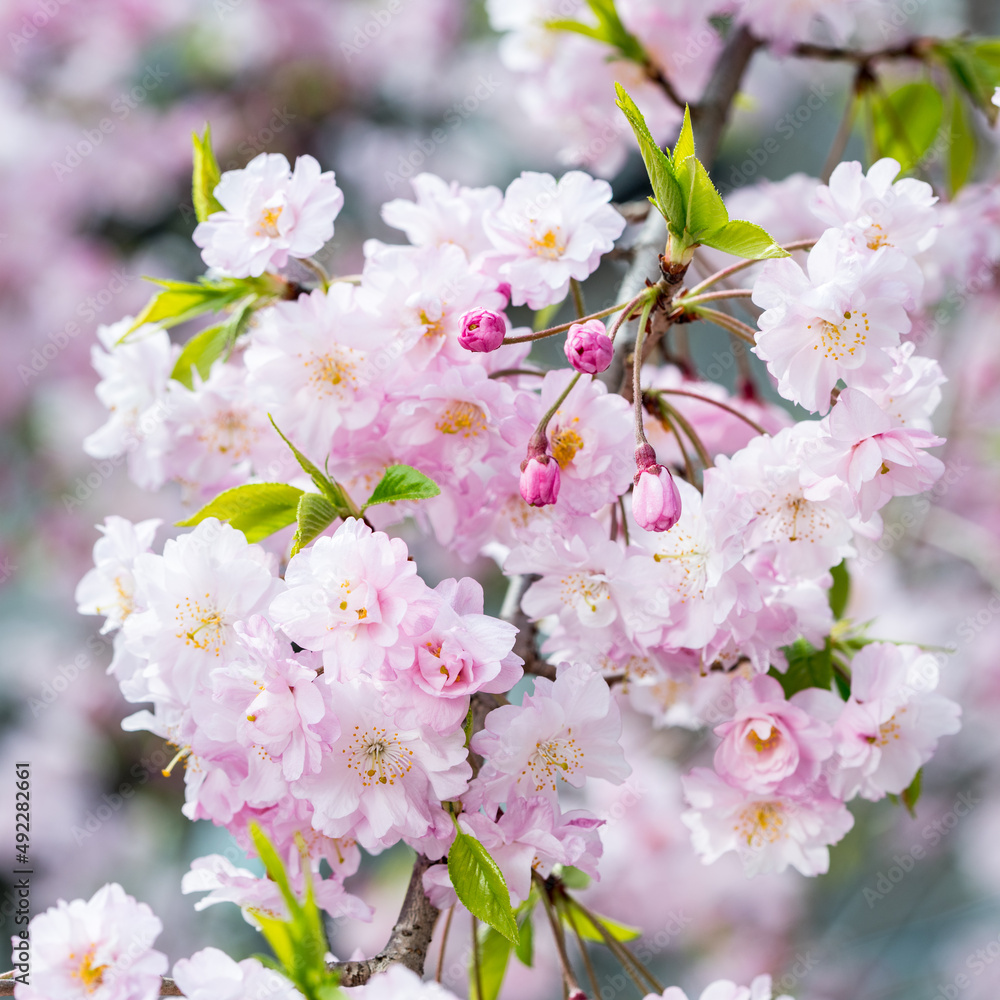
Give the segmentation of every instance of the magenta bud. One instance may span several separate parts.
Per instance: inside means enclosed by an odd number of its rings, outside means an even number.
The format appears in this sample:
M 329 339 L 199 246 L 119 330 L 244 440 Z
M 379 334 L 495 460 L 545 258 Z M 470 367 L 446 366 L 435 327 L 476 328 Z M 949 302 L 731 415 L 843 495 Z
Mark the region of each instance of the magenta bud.
M 483 308 L 474 308 L 465 312 L 461 317 L 461 331 L 458 342 L 466 349 L 474 352 L 491 352 L 500 347 L 506 333 L 506 323 L 502 314 Z
M 544 506 L 556 503 L 560 486 L 560 467 L 551 455 L 542 454 L 526 458 L 521 464 L 520 491 L 525 502 L 532 506 Z
M 580 324 L 574 324 L 570 327 L 564 346 L 566 356 L 573 368 L 581 373 L 594 374 L 605 371 L 611 363 L 614 349 L 612 340 L 607 336 L 604 323 L 597 319 Z
M 638 482 L 639 473 L 652 466 L 656 466 L 657 463 L 655 451 L 648 442 L 644 442 L 635 449 L 635 458 L 637 469 L 633 482 Z
M 663 466 L 652 465 L 637 473 L 632 495 L 632 508 L 634 517 L 638 525 L 648 531 L 666 531 L 673 527 L 680 518 L 682 506 L 680 496 L 670 471 Z

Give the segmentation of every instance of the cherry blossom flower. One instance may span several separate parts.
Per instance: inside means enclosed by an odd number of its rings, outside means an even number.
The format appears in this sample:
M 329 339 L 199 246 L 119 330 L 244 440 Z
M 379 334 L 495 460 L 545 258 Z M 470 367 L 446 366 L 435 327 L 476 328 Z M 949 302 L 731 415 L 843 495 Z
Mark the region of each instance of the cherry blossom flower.
M 773 677 L 758 675 L 748 681 L 741 678 L 734 679 L 732 690 L 735 706 L 733 719 L 715 728 L 715 733 L 724 739 L 715 754 L 715 770 L 730 783 L 752 792 L 767 793 L 782 786 L 791 787 L 808 785 L 819 775 L 821 763 L 833 754 L 832 730 L 825 722 L 812 716 L 792 700 L 786 700 L 780 684 Z
M 806 273 L 790 258 L 766 262 L 754 286 L 753 301 L 765 310 L 758 321 L 755 354 L 767 363 L 769 372 L 778 380 L 778 393 L 814 412 L 828 409 L 830 393 L 840 378 L 850 381 L 859 370 L 866 376 L 890 371 L 894 361 L 888 352 L 912 326 L 905 310 L 915 296 L 914 276 L 920 277 L 907 255 L 888 246 L 873 254 L 861 255 L 844 241 L 839 230 L 828 230 L 809 253 Z
M 167 970 L 167 956 L 151 948 L 163 925 L 146 904 L 138 902 L 114 882 L 98 890 L 90 900 L 59 901 L 57 905 L 34 917 L 30 923 L 30 984 L 17 982 L 14 993 L 18 1000 L 49 1000 L 54 997 L 70 1000 L 151 1000 L 159 996 L 162 976 Z M 22 939 L 14 937 L 15 946 Z
M 595 374 L 605 371 L 610 365 L 614 350 L 612 341 L 607 335 L 604 323 L 599 320 L 591 320 L 584 323 L 571 325 L 566 338 L 564 349 L 567 358 L 575 370 L 588 374 Z
M 503 202 L 503 193 L 497 187 L 474 188 L 464 187 L 455 182 L 449 183 L 433 174 L 424 173 L 416 175 L 411 182 L 416 197 L 415 201 L 399 198 L 382 205 L 381 215 L 386 224 L 404 232 L 412 245 L 419 246 L 437 246 L 450 243 L 459 246 L 470 260 L 493 247 L 483 229 L 483 215 L 500 208 Z
M 376 673 L 384 662 L 386 650 L 400 639 L 400 627 L 407 616 L 421 613 L 424 606 L 419 603 L 428 589 L 416 575 L 416 567 L 408 558 L 405 542 L 374 531 L 357 518 L 348 518 L 332 536 L 323 536 L 291 558 L 285 573 L 286 592 L 277 596 L 269 608 L 270 620 L 300 646 L 322 652 L 327 679 L 363 672 Z
M 94 568 L 83 577 L 77 587 L 75 596 L 80 614 L 104 615 L 106 620 L 101 629 L 102 634 L 121 628 L 126 618 L 133 612 L 135 583 L 131 567 L 137 555 L 150 551 L 157 528 L 163 522 L 159 519 L 151 519 L 134 524 L 119 516 L 111 515 L 106 518 L 104 524 L 96 526 L 103 536 L 94 544 Z
M 708 985 L 700 995 L 699 1000 L 772 1000 L 772 978 L 766 974 L 754 978 L 750 986 L 740 986 L 729 980 L 718 980 Z M 661 995 L 649 994 L 643 1000 L 688 1000 L 686 995 L 679 987 L 669 987 Z M 793 1000 L 788 995 L 783 994 L 773 1000 Z
M 500 347 L 506 332 L 506 323 L 502 314 L 480 308 L 474 308 L 463 313 L 461 317 L 462 330 L 459 336 L 459 343 L 469 351 L 480 353 L 491 352 Z
M 343 192 L 337 187 L 333 171 L 321 173 L 319 163 L 309 155 L 297 157 L 293 172 L 283 154 L 260 153 L 244 169 L 225 172 L 213 193 L 224 209 L 214 213 L 196 227 L 193 238 L 208 266 L 235 277 L 260 276 L 266 269 L 284 267 L 289 257 L 306 258 L 316 253 L 333 235 L 335 218 L 343 205 Z
M 944 471 L 944 463 L 924 450 L 945 443 L 942 439 L 925 430 L 895 426 L 892 419 L 863 391 L 849 388 L 843 391 L 828 419 L 828 433 L 820 440 L 818 450 L 808 459 L 808 470 L 803 480 L 806 499 L 822 501 L 844 493 L 844 486 L 855 511 L 866 520 L 893 497 L 915 495 L 931 487 Z
M 333 699 L 343 733 L 325 757 L 320 771 L 292 783 L 293 795 L 308 799 L 315 810 L 313 825 L 328 837 L 351 836 L 369 851 L 377 852 L 403 839 L 411 841 L 433 836 L 443 838 L 450 834 L 451 822 L 439 802 L 461 796 L 472 773 L 466 758 L 465 736 L 460 726 L 445 734 L 435 732 L 431 727 L 412 723 L 401 726 L 383 691 L 375 683 L 362 677 L 352 681 L 334 682 Z
M 858 161 L 842 162 L 833 170 L 828 185 L 817 188 L 811 208 L 814 214 L 828 225 L 841 228 L 855 247 L 875 251 L 884 246 L 896 247 L 911 256 L 926 249 L 934 242 L 939 224 L 933 206 L 937 200 L 929 183 L 913 178 L 903 178 L 892 183 L 902 168 L 896 160 L 886 157 L 875 162 L 865 175 Z
M 549 174 L 525 172 L 507 187 L 502 208 L 485 216 L 484 226 L 496 250 L 490 261 L 502 280 L 509 282 L 513 305 L 528 304 L 533 310 L 559 302 L 568 294 L 571 277 L 581 281 L 595 270 L 602 255 L 612 249 L 625 224 L 624 218 L 610 205 L 611 189 L 607 182 L 596 180 L 579 171 L 571 171 L 557 181 Z
M 602 676 L 583 664 L 562 665 L 554 681 L 536 677 L 534 694 L 526 696 L 520 706 L 504 705 L 487 714 L 484 729 L 473 736 L 471 748 L 486 759 L 476 781 L 471 801 L 493 806 L 519 795 L 525 797 L 538 794 L 554 796 L 563 782 L 579 788 L 589 776 L 619 783 L 631 772 L 618 741 L 621 733 L 621 715 Z
M 632 502 L 632 513 L 637 524 L 645 530 L 658 532 L 667 531 L 675 525 L 681 516 L 681 499 L 669 469 L 654 463 L 636 473 Z
M 177 961 L 173 968 L 173 979 L 189 1000 L 243 1000 L 247 998 L 266 997 L 270 1000 L 301 1000 L 302 994 L 283 976 L 273 969 L 263 966 L 259 960 L 250 958 L 237 962 L 217 948 L 207 947 L 187 958 Z
M 133 324 L 132 317 L 126 317 L 111 326 L 99 326 L 97 336 L 106 351 L 95 345 L 92 349 L 92 364 L 101 378 L 95 390 L 98 398 L 109 411 L 109 419 L 101 428 L 87 436 L 83 444 L 86 454 L 99 459 L 114 459 L 127 454 L 130 476 L 142 489 L 155 490 L 163 484 L 162 454 L 167 446 L 164 423 L 172 408 L 167 396 L 168 382 L 179 352 L 165 330 L 145 323 L 122 341 Z
M 414 972 L 399 964 L 393 964 L 385 971 L 372 976 L 365 985 L 348 989 L 344 992 L 354 1000 L 458 1000 L 455 996 L 437 982 L 425 982 Z
M 940 737 L 959 732 L 961 710 L 957 704 L 935 692 L 939 673 L 936 657 L 915 647 L 876 642 L 865 646 L 852 660 L 851 695 L 834 727 L 839 766 L 831 779 L 832 787 L 846 799 L 859 794 L 865 799 L 878 800 L 886 794 L 900 794 L 910 785 L 920 767 L 932 757 Z
M 694 848 L 706 865 L 729 851 L 736 851 L 748 876 L 784 871 L 790 864 L 804 875 L 824 874 L 829 866 L 829 845 L 838 842 L 853 825 L 853 817 L 838 798 L 815 796 L 800 798 L 778 794 L 749 792 L 729 784 L 711 770 L 696 767 L 683 781 L 686 796 L 691 808 L 680 817 L 691 830 Z

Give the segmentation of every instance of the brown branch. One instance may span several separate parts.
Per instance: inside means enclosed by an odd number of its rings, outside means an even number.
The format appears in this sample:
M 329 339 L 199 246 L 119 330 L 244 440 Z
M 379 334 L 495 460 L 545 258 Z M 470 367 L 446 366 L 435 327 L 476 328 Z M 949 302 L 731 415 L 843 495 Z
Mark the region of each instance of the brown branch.
M 879 60 L 906 59 L 906 58 L 924 61 L 937 40 L 929 37 L 916 37 L 902 44 L 866 52 L 840 47 L 830 47 L 809 43 L 800 43 L 792 48 L 791 54 L 798 57 L 828 61 L 852 62 L 863 66 Z
M 539 655 L 536 648 L 537 629 L 521 609 L 521 601 L 528 587 L 538 579 L 538 575 L 523 574 L 511 577 L 500 613 L 501 619 L 515 625 L 519 631 L 512 651 L 524 660 L 524 672 L 554 680 L 556 676 L 555 668 Z
M 422 879 L 424 872 L 437 863 L 418 853 L 400 912 L 385 948 L 374 957 L 360 961 L 332 963 L 329 968 L 340 973 L 342 986 L 348 987 L 362 985 L 374 974 L 385 971 L 392 964 L 401 964 L 422 976 L 426 957 L 439 911 L 428 899 L 424 891 Z

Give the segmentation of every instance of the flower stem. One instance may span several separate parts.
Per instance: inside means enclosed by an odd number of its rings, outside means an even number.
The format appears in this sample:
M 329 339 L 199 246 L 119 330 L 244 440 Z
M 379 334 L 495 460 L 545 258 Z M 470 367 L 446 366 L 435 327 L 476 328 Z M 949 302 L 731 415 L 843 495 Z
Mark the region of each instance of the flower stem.
M 482 1000 L 483 996 L 478 937 L 478 921 L 475 915 L 471 915 L 472 941 L 473 977 L 475 988 L 475 1000 Z
M 718 271 L 690 289 L 687 295 L 692 296 L 700 294 L 703 290 L 715 284 L 744 269 L 760 262 L 752 259 L 745 259 Z M 809 249 L 816 243 L 816 239 L 804 239 L 784 244 L 781 248 L 787 251 L 799 249 Z
M 570 278 L 570 286 L 578 319 L 582 319 L 586 313 L 582 287 L 579 281 L 574 278 Z
M 656 389 L 655 393 L 685 396 L 709 403 L 727 412 L 745 422 L 760 434 L 764 435 L 769 432 L 761 425 L 730 405 L 695 392 L 679 389 Z
M 548 422 L 557 411 L 579 380 L 583 373 L 577 373 L 571 380 L 564 391 L 560 395 L 541 419 L 534 433 L 533 438 L 544 438 Z
M 317 261 L 311 257 L 309 258 L 298 258 L 300 263 L 309 270 L 319 279 L 323 291 L 328 291 L 331 281 L 330 277 L 325 268 Z
M 686 310 L 688 306 L 710 301 L 734 298 L 750 298 L 753 293 L 752 289 L 738 288 L 740 289 L 724 289 L 692 295 L 681 296 L 674 300 L 674 305 Z
M 659 402 L 661 409 L 667 413 L 672 421 L 684 432 L 695 449 L 702 464 L 705 469 L 710 468 L 714 463 L 699 435 L 688 420 L 674 407 L 661 398 Z
M 648 443 L 644 432 L 643 421 L 642 395 L 640 385 L 640 376 L 642 361 L 642 351 L 646 329 L 654 300 L 651 296 L 644 304 L 635 341 L 633 360 L 633 399 L 635 418 L 635 434 L 637 447 Z
M 511 344 L 529 342 L 546 338 L 566 331 L 573 325 L 595 319 L 601 319 L 627 306 L 634 306 L 638 298 L 626 303 L 620 303 L 594 313 L 574 319 L 564 323 L 522 336 L 504 338 L 503 344 Z M 644 294 L 649 290 L 644 290 Z
M 565 939 L 556 914 L 548 883 L 534 870 L 531 875 L 539 882 L 541 899 L 552 930 L 562 971 L 565 990 L 567 994 L 580 989 L 579 984 L 571 967 L 566 949 Z
M 448 910 L 443 930 L 441 943 L 435 973 L 435 981 L 440 983 L 442 979 L 445 953 L 455 909 L 455 905 L 452 905 Z
M 739 320 L 723 312 L 703 306 L 696 306 L 692 313 L 700 318 L 710 321 L 750 344 L 756 344 L 756 332 L 753 328 Z

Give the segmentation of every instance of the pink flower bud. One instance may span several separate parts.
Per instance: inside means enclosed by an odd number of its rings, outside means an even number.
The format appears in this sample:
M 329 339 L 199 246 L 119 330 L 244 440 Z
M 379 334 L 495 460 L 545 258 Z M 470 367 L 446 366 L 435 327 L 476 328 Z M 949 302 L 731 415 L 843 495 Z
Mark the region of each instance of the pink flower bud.
M 667 531 L 677 523 L 681 514 L 681 498 L 669 470 L 663 466 L 652 465 L 636 473 L 632 497 L 632 506 L 633 514 L 638 525 L 648 531 Z
M 564 347 L 566 356 L 573 368 L 582 373 L 593 374 L 605 371 L 610 365 L 613 355 L 613 341 L 607 336 L 605 326 L 602 321 L 595 319 L 582 324 L 574 324 L 570 327 Z
M 483 308 L 474 308 L 465 312 L 461 318 L 462 329 L 458 341 L 465 349 L 475 352 L 491 352 L 500 347 L 506 333 L 506 324 L 502 314 Z
M 560 485 L 560 467 L 553 457 L 547 453 L 526 458 L 521 464 L 520 491 L 523 498 L 529 505 L 539 507 L 555 503 L 558 497 Z

